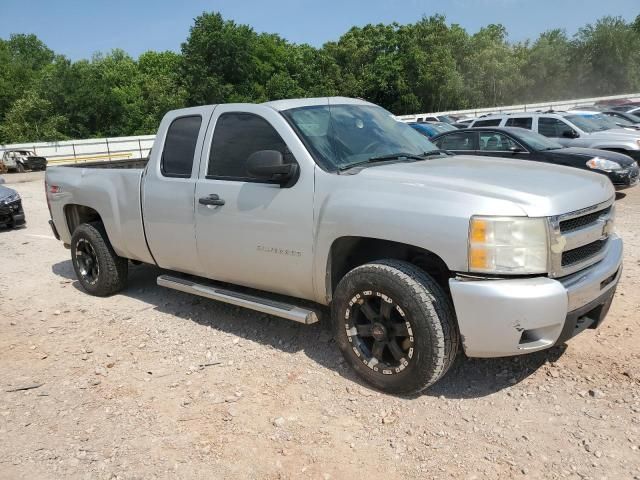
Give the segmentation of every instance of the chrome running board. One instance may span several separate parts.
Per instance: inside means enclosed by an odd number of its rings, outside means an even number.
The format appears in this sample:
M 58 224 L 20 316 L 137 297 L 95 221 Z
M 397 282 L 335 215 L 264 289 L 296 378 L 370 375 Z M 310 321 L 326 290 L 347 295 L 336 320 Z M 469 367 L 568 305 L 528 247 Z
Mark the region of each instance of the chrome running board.
M 200 284 L 190 280 L 168 275 L 162 275 L 157 278 L 157 284 L 172 289 L 253 310 L 290 320 L 305 324 L 312 324 L 318 322 L 320 316 L 318 311 L 310 308 L 284 303 L 280 301 L 231 290 L 210 285 Z

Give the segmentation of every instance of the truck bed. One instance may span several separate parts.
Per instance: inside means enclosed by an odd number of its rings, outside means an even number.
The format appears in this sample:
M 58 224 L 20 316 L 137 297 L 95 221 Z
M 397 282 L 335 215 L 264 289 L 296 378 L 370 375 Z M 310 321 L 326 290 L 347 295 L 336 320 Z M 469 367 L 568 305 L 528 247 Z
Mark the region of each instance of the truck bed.
M 71 232 L 67 223 L 69 211 L 77 205 L 90 208 L 99 215 L 114 249 L 120 256 L 148 263 L 154 263 L 147 246 L 144 231 L 141 201 L 141 181 L 145 160 L 120 160 L 108 162 L 97 162 L 58 166 L 53 166 L 47 169 L 45 179 L 47 185 L 56 187 L 57 191 L 49 196 L 52 219 L 63 242 L 69 244 L 71 240 Z

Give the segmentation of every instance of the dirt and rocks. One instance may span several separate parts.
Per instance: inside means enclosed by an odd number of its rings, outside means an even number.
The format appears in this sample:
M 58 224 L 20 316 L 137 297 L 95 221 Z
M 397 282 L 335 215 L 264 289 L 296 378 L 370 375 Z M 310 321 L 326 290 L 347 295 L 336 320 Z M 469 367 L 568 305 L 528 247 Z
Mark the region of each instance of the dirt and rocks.
M 131 267 L 129 289 L 111 298 L 94 298 L 83 293 L 75 280 L 69 253 L 50 233 L 41 173 L 6 177 L 7 183 L 22 194 L 28 227 L 0 234 L 0 477 L 37 479 L 258 478 L 272 479 L 413 478 L 509 478 L 640 479 L 640 236 L 640 188 L 635 188 L 617 202 L 617 231 L 626 239 L 625 268 L 609 318 L 599 329 L 586 331 L 563 347 L 525 357 L 485 360 L 459 358 L 447 377 L 421 396 L 406 398 L 379 393 L 362 384 L 345 365 L 326 327 L 300 325 L 155 286 L 158 269 L 148 266 Z

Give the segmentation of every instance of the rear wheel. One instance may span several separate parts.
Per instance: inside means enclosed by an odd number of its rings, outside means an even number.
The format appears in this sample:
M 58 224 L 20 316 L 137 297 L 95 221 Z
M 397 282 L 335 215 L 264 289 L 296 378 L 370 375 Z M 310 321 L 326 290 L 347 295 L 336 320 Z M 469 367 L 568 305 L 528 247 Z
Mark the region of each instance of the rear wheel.
M 416 393 L 430 386 L 445 374 L 455 359 L 459 342 L 454 313 L 447 295 L 435 281 L 423 271 L 409 263 L 395 260 L 382 260 L 355 268 L 342 279 L 337 287 L 332 305 L 332 315 L 336 340 L 346 359 L 360 376 L 375 387 L 391 393 Z
M 92 295 L 101 296 L 107 296 L 118 292 L 126 286 L 128 271 L 128 260 L 118 256 L 113 249 L 101 223 L 86 223 L 77 227 L 73 234 L 71 241 L 71 247 L 72 263 L 78 279 L 85 290 Z
M 18 162 L 16 168 L 17 172 L 19 173 L 23 173 L 25 172 L 25 168 L 24 168 L 23 164 Z

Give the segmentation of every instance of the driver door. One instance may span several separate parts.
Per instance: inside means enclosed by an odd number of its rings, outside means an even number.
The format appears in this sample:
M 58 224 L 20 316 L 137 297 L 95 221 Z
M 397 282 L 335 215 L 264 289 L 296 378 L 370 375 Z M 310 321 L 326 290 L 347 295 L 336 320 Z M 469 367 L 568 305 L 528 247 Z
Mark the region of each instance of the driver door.
M 200 174 L 195 191 L 196 234 L 197 252 L 202 276 L 226 282 L 303 298 L 313 298 L 312 272 L 314 169 L 315 165 L 301 164 L 297 160 L 308 155 L 302 144 L 281 115 L 270 107 L 227 104 L 216 106 L 205 141 Z M 258 181 L 247 173 L 246 162 L 250 154 L 262 150 L 279 150 L 287 163 L 298 163 L 299 178 L 290 186 L 281 188 L 278 184 Z M 216 194 L 220 205 L 207 205 L 199 201 Z

